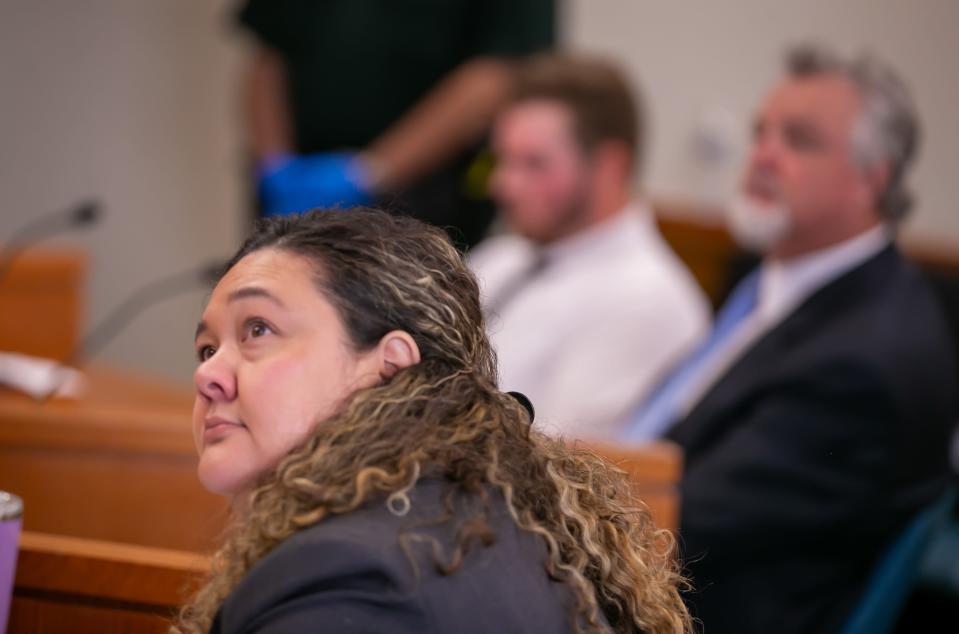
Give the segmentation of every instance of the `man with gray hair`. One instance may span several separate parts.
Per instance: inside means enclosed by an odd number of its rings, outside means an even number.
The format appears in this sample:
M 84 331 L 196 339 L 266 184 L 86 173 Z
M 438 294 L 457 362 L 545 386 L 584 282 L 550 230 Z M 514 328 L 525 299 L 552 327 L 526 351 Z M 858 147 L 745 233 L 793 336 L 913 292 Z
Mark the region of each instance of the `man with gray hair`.
M 718 315 L 712 334 L 672 372 L 633 416 L 627 438 L 636 441 L 666 435 L 684 447 L 686 461 L 681 490 L 680 544 L 695 590 L 688 596 L 692 610 L 710 634 L 764 632 L 836 632 L 850 616 L 880 555 L 917 513 L 940 496 L 949 480 L 947 441 L 957 417 L 956 374 L 947 327 L 930 290 L 918 272 L 902 259 L 894 243 L 896 227 L 910 205 L 904 181 L 918 143 L 918 120 L 907 89 L 892 71 L 873 58 L 846 59 L 806 46 L 789 54 L 787 76 L 769 95 L 758 114 L 740 195 L 730 211 L 730 230 L 742 244 L 763 254 L 761 265 L 741 282 Z

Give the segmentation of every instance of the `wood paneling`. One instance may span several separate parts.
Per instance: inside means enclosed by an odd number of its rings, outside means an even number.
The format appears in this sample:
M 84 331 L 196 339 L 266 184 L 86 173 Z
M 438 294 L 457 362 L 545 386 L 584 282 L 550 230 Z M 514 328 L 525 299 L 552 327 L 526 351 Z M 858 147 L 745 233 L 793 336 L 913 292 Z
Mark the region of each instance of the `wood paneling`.
M 697 212 L 672 205 L 657 205 L 656 210 L 658 227 L 663 236 L 690 271 L 714 306 L 719 306 L 728 287 L 731 263 L 743 253 L 736 245 L 721 224 L 701 219 L 706 217 L 702 211 Z
M 87 370 L 89 393 L 77 400 L 57 399 L 41 403 L 8 390 L 0 392 L 0 487 L 24 498 L 24 529 L 89 538 L 195 551 L 210 550 L 221 532 L 227 517 L 227 501 L 206 491 L 196 478 L 196 454 L 190 429 L 192 396 L 188 389 L 101 368 Z
M 198 554 L 53 535 L 26 532 L 22 535 L 9 628 L 10 634 L 96 633 L 121 632 L 133 634 L 165 632 L 174 611 L 197 585 L 209 568 L 209 559 Z
M 65 250 L 45 250 L 33 248 L 15 257 L 0 278 L 0 350 L 21 353 L 64 361 L 69 359 L 77 346 L 82 312 L 87 259 L 81 252 Z
M 577 442 L 577 446 L 593 451 L 627 473 L 633 487 L 634 494 L 648 506 L 657 526 L 675 532 L 678 526 L 679 500 L 678 484 L 682 473 L 683 461 L 681 448 L 670 442 L 664 441 L 632 446 Z

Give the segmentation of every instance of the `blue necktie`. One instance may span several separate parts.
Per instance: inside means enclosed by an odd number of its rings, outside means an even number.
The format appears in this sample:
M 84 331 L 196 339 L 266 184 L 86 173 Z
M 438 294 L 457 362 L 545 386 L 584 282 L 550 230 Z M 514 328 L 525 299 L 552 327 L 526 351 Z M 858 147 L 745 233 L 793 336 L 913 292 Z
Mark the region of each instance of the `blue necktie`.
M 754 271 L 739 283 L 719 312 L 710 336 L 688 357 L 673 370 L 668 376 L 648 397 L 631 418 L 625 429 L 624 439 L 630 441 L 646 441 L 660 438 L 680 416 L 683 399 L 690 381 L 694 379 L 711 355 L 737 328 L 752 312 L 757 304 L 759 281 L 758 271 Z

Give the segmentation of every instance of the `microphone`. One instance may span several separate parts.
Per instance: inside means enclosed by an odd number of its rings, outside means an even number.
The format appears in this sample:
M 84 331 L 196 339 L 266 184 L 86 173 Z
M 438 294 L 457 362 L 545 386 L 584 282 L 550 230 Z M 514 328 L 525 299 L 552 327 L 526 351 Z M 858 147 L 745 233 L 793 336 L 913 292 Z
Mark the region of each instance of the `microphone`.
M 0 251 L 0 282 L 7 274 L 12 264 L 18 255 L 30 245 L 50 236 L 92 226 L 98 222 L 103 212 L 102 207 L 97 200 L 87 200 L 65 210 L 59 210 L 41 215 L 21 226 L 13 234 Z
M 222 274 L 226 264 L 225 260 L 217 260 L 183 271 L 167 275 L 151 281 L 139 287 L 104 317 L 82 340 L 65 364 L 77 367 L 79 361 L 88 361 L 94 357 L 139 315 L 148 308 L 163 300 L 168 299 L 202 285 L 212 287 Z

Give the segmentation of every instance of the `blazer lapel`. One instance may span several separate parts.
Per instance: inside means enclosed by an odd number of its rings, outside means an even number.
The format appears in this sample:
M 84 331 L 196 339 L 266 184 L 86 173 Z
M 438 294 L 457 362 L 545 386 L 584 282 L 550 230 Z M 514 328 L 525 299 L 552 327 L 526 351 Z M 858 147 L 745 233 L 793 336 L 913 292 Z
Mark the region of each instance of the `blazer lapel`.
M 688 453 L 712 444 L 736 424 L 739 418 L 736 411 L 748 405 L 747 396 L 761 394 L 764 383 L 771 381 L 774 376 L 789 372 L 790 352 L 820 329 L 832 318 L 841 313 L 844 306 L 858 303 L 863 293 L 869 293 L 889 277 L 891 268 L 903 264 L 895 247 L 891 245 L 868 260 L 812 294 L 777 326 L 759 338 L 706 393 L 685 418 L 673 428 L 668 437 L 682 445 Z

